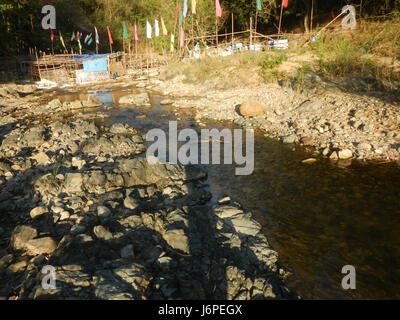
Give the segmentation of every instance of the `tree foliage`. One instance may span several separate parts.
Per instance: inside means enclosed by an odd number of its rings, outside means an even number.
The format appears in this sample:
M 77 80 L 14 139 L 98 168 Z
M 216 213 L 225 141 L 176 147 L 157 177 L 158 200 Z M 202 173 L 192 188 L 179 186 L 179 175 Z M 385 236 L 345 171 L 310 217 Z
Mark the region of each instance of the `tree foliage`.
M 132 37 L 134 24 L 138 23 L 140 36 L 144 38 L 144 27 L 147 19 L 152 22 L 162 16 L 169 31 L 178 29 L 174 26 L 175 9 L 178 1 L 182 7 L 183 0 L 2 0 L 0 6 L 0 55 L 28 53 L 29 48 L 36 47 L 40 50 L 48 50 L 51 46 L 50 31 L 42 29 L 40 24 L 42 19 L 41 8 L 45 5 L 50 4 L 55 6 L 57 14 L 57 28 L 55 35 L 54 48 L 58 50 L 62 49 L 58 36 L 61 32 L 68 47 L 72 46 L 77 50 L 77 43 L 69 41 L 73 32 L 93 33 L 94 25 L 98 29 L 102 40 L 100 50 L 107 50 L 108 46 L 106 27 L 109 25 L 115 42 L 115 49 L 122 49 L 122 24 L 126 22 L 129 33 Z M 284 29 L 288 29 L 301 26 L 307 28 L 308 20 L 304 17 L 309 17 L 312 1 L 314 2 L 314 12 L 316 16 L 337 14 L 343 5 L 352 4 L 366 16 L 380 16 L 400 11 L 400 0 L 333 0 L 329 1 L 317 0 L 289 0 L 289 7 L 283 11 L 284 15 Z M 231 14 L 234 13 L 234 21 L 235 31 L 248 29 L 250 16 L 255 20 L 256 10 L 256 0 L 220 0 L 224 13 L 218 24 L 220 31 L 232 29 Z M 257 13 L 258 30 L 265 32 L 276 32 L 280 14 L 281 0 L 262 0 L 262 6 L 263 10 Z M 197 0 L 197 14 L 192 21 L 196 31 L 200 28 L 202 33 L 215 32 L 215 0 Z M 185 31 L 189 33 L 192 25 L 190 5 L 192 0 L 188 0 L 188 17 L 185 21 Z

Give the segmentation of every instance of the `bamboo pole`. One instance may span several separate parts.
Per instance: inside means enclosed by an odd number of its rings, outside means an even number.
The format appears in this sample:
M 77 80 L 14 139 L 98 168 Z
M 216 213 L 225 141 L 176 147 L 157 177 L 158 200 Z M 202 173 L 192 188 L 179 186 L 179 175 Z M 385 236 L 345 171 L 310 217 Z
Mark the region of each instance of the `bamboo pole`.
M 282 21 L 283 13 L 283 3 L 282 1 L 281 8 L 280 17 L 279 24 L 278 33 L 280 36 L 281 30 Z
M 314 0 L 312 0 L 311 15 L 310 28 L 310 32 L 312 36 L 313 30 L 313 24 L 314 8 Z
M 250 48 L 252 45 L 252 17 L 250 17 Z
M 233 53 L 234 45 L 234 16 L 233 11 L 231 15 L 232 17 L 232 31 L 231 29 L 232 33 L 232 38 L 231 36 L 232 44 L 232 51 Z

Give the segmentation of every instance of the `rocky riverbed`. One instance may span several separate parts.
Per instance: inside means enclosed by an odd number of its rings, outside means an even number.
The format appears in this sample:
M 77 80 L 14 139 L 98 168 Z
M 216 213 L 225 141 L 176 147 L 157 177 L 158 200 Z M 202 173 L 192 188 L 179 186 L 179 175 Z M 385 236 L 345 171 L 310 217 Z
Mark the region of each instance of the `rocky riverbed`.
M 228 196 L 221 197 L 217 203 L 209 203 L 211 196 L 204 181 L 208 174 L 202 167 L 165 164 L 151 164 L 142 156 L 145 149 L 143 132 L 129 126 L 118 123 L 109 127 L 99 126 L 94 120 L 105 115 L 97 112 L 82 114 L 82 110 L 96 107 L 102 104 L 94 98 L 63 103 L 45 93 L 38 93 L 33 86 L 21 85 L 0 89 L 0 112 L 0 298 L 5 299 L 242 299 L 277 299 L 298 298 L 283 283 L 288 274 L 280 265 L 277 254 L 270 246 L 260 226 L 242 206 Z M 42 268 L 47 265 L 53 266 L 56 274 L 56 288 L 48 290 L 42 288 Z
M 201 84 L 186 83 L 184 75 L 169 74 L 167 69 L 161 75 L 162 81 L 154 88 L 175 98 L 174 106 L 181 108 L 192 108 L 197 114 L 197 119 L 200 124 L 205 119 L 228 120 L 245 127 L 258 128 L 264 131 L 266 136 L 278 139 L 285 143 L 300 143 L 318 154 L 333 160 L 346 159 L 400 161 L 400 100 L 398 95 L 381 92 L 372 92 L 368 83 L 362 79 L 349 79 L 341 83 L 327 82 L 314 75 L 307 78 L 304 85 L 306 89 L 301 92 L 292 88 L 296 86 L 285 83 L 264 84 L 239 88 L 227 88 L 223 82 L 211 79 Z M 245 110 L 240 106 L 247 104 Z

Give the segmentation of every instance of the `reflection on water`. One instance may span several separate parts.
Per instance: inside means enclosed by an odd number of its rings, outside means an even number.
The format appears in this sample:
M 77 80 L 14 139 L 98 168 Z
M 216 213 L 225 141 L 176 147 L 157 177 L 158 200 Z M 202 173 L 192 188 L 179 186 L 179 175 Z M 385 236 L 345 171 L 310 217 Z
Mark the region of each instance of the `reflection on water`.
M 287 284 L 304 298 L 323 299 L 374 299 L 399 298 L 400 276 L 400 167 L 396 164 L 365 164 L 355 161 L 336 164 L 324 159 L 312 164 L 302 164 L 301 161 L 310 157 L 301 147 L 288 146 L 256 134 L 255 147 L 255 172 L 250 176 L 234 176 L 235 165 L 227 165 L 209 166 L 209 177 L 208 182 L 215 197 L 221 194 L 229 194 L 252 212 L 254 217 L 263 224 L 267 236 L 274 249 L 278 251 L 282 263 L 294 274 Z M 161 107 L 159 103 L 161 97 L 151 96 L 152 106 L 142 108 L 118 107 L 118 100 L 127 91 L 101 91 L 93 93 L 109 108 L 100 108 L 99 110 L 109 114 L 110 118 L 102 120 L 108 125 L 118 122 L 126 123 L 144 131 L 156 127 L 167 128 L 169 120 L 176 120 L 173 107 Z M 341 268 L 347 264 L 356 266 L 357 276 L 357 289 L 345 291 L 341 287 Z M 181 115 L 180 128 L 197 126 L 190 115 Z M 206 124 L 208 128 L 230 128 L 231 124 L 214 123 L 210 121 Z M 147 118 L 136 118 L 145 114 Z M 67 98 L 73 100 L 73 95 Z

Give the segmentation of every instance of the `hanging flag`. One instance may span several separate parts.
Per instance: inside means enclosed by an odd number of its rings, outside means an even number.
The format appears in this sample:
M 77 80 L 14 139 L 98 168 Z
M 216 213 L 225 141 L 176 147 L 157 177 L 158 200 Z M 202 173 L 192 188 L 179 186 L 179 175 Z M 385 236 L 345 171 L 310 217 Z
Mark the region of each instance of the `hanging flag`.
M 188 9 L 187 0 L 184 0 L 183 13 L 183 17 L 185 17 L 186 19 Z
M 77 31 L 76 36 L 76 37 L 77 42 L 80 38 L 80 33 L 81 32 Z
M 160 30 L 159 29 L 159 23 L 157 19 L 155 19 L 155 37 L 159 37 Z
M 66 49 L 66 48 L 63 38 L 61 34 L 61 32 L 59 32 L 59 37 L 63 47 L 64 47 L 65 51 Z
M 92 34 L 93 33 L 89 34 L 85 37 L 84 43 L 86 44 L 89 40 L 90 38 L 91 40 Z
M 177 5 L 175 15 L 175 20 L 174 25 L 176 25 L 178 21 L 179 11 L 180 11 L 179 4 L 178 2 Z
M 163 36 L 167 36 L 168 34 L 168 32 L 165 25 L 163 18 L 161 16 L 161 24 L 162 28 Z
M 174 52 L 174 48 L 175 38 L 173 33 L 171 33 L 171 40 L 170 51 L 173 52 Z
M 79 50 L 83 49 L 82 48 L 81 41 L 80 43 L 80 38 L 78 37 L 77 39 Z
M 289 0 L 283 0 L 283 4 L 282 2 L 283 7 L 287 8 L 289 3 Z
M 183 9 L 179 8 L 179 26 L 182 26 L 183 24 L 183 15 L 182 10 Z
M 54 34 L 52 28 L 50 28 L 51 36 L 52 37 L 50 37 L 52 42 L 54 42 Z
M 222 17 L 222 8 L 220 4 L 219 0 L 216 0 L 216 16 L 218 17 Z
M 123 39 L 128 39 L 128 32 L 125 22 L 123 24 Z
M 99 37 L 98 32 L 96 27 L 94 27 L 95 31 L 95 40 L 98 45 L 99 43 Z
M 148 22 L 150 21 L 146 21 L 146 30 L 147 38 L 150 39 L 152 38 L 152 27 L 150 23 Z
M 109 28 L 109 26 L 107 26 L 107 29 L 109 38 L 109 42 L 111 45 L 114 44 L 112 37 L 111 32 Z
M 93 40 L 94 39 L 90 38 L 87 45 L 90 46 L 92 44 Z
M 261 0 L 257 0 L 257 9 L 258 11 L 262 11 L 262 7 Z
M 135 37 L 135 41 L 138 41 L 139 40 L 137 30 L 137 26 L 135 22 L 134 33 L 135 33 L 134 36 Z
M 71 41 L 75 40 L 76 39 L 75 32 L 73 32 L 71 37 Z
M 185 36 L 183 27 L 181 27 L 180 30 L 180 48 L 183 48 L 184 46 Z
M 196 13 L 196 0 L 191 0 L 191 4 L 192 14 L 195 15 Z

